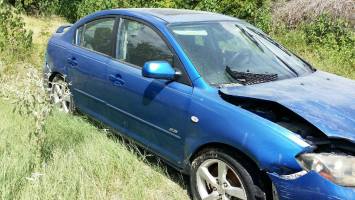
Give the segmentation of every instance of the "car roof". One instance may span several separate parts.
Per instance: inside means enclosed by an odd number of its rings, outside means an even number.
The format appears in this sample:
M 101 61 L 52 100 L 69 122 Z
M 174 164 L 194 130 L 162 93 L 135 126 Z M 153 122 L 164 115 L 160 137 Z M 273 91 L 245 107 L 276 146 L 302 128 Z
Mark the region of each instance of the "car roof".
M 191 10 L 183 9 L 161 8 L 129 8 L 127 9 L 114 9 L 118 11 L 123 11 L 140 14 L 149 15 L 156 17 L 168 23 L 192 22 L 203 21 L 214 21 L 239 20 L 236 18 L 216 13 L 209 12 L 203 11 Z

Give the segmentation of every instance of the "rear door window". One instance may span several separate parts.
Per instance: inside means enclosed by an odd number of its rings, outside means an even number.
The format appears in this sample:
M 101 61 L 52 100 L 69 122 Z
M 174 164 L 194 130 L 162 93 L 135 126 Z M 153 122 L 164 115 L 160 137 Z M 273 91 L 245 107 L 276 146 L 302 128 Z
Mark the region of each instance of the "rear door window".
M 112 56 L 114 37 L 114 33 L 113 35 L 114 30 L 115 18 L 105 18 L 103 19 L 99 19 L 85 24 L 83 28 L 79 28 L 77 31 L 76 42 L 77 45 L 85 48 L 91 50 L 107 55 Z

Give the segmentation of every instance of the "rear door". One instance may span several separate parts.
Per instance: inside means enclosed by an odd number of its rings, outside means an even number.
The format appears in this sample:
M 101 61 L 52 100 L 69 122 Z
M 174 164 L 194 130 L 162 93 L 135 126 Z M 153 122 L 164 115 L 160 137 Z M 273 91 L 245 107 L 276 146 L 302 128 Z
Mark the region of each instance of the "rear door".
M 107 64 L 113 55 L 114 31 L 116 21 L 116 17 L 106 17 L 91 21 L 78 28 L 76 32 L 76 37 L 74 42 L 74 46 L 71 50 L 70 55 L 67 60 L 69 66 L 68 69 L 69 78 L 71 86 L 71 91 L 73 92 L 75 104 L 79 109 L 102 120 L 104 119 L 106 112 L 106 105 L 102 98 L 105 92 L 106 77 L 107 71 Z
M 157 30 L 145 23 L 129 19 L 122 19 L 120 23 L 120 28 L 118 32 L 117 43 L 116 60 L 112 60 L 108 65 L 107 74 L 108 80 L 106 88 L 108 88 L 106 102 L 110 105 L 109 116 L 112 123 L 126 131 L 129 135 L 160 155 L 175 164 L 182 160 L 183 157 L 184 139 L 189 121 L 188 109 L 192 92 L 192 88 L 189 80 L 178 58 Z M 146 61 L 164 60 L 170 62 L 173 67 L 182 74 L 177 81 L 160 80 L 142 77 L 142 67 Z

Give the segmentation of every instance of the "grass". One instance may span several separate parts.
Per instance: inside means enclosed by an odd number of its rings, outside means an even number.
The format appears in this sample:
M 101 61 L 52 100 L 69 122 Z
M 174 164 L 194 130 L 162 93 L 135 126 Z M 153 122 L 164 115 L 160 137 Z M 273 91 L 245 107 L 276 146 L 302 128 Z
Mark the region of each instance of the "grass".
M 354 46 L 352 50 L 346 49 L 348 51 L 339 51 L 325 46 L 321 46 L 307 45 L 302 32 L 298 30 L 283 32 L 272 35 L 277 41 L 313 65 L 317 69 L 328 72 L 332 73 L 352 79 L 355 79 L 355 51 Z
M 33 127 L 29 120 L 13 112 L 13 107 L 8 101 L 0 100 L 0 115 L 2 119 L 0 123 L 0 159 L 1 163 L 0 180 L 0 198 L 5 199 L 188 199 L 186 190 L 178 183 L 182 183 L 182 179 L 179 181 L 170 179 L 165 166 L 149 162 L 129 145 L 125 144 L 120 140 L 107 136 L 106 132 L 97 128 L 82 117 L 72 116 L 57 112 L 46 120 L 46 140 L 43 147 L 43 154 L 48 160 L 42 164 L 34 163 L 35 156 L 28 138 L 29 132 Z
M 32 30 L 33 34 L 33 50 L 31 56 L 25 61 L 37 67 L 42 67 L 43 63 L 43 60 L 47 43 L 52 33 L 54 33 L 59 26 L 64 24 L 68 24 L 65 20 L 59 17 L 54 16 L 52 17 L 35 17 L 23 15 L 24 16 L 22 16 L 26 24 L 26 29 Z

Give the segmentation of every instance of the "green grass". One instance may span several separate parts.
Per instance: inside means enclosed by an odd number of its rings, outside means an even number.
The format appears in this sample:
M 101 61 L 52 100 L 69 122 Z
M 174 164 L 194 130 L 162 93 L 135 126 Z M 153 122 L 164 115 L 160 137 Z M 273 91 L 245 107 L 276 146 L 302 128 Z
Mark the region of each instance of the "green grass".
M 272 35 L 274 39 L 275 39 L 284 46 L 300 56 L 313 65 L 317 69 L 332 73 L 352 79 L 355 79 L 355 49 L 353 44 L 351 49 L 347 48 L 339 51 L 327 46 L 320 46 L 308 45 L 305 40 L 302 32 L 298 30 L 291 31 L 283 31 L 280 33 Z
M 24 117 L 12 112 L 13 107 L 8 101 L 0 100 L 0 150 L 0 198 L 5 199 L 188 199 L 187 193 L 182 186 L 177 183 L 183 181 L 172 181 L 163 166 L 146 161 L 144 156 L 137 154 L 138 151 L 130 149 L 130 145 L 125 145 L 114 137 L 108 137 L 105 131 L 99 129 L 80 116 L 71 116 L 57 112 L 46 120 L 46 138 L 43 155 L 48 160 L 42 164 L 35 163 L 36 158 L 28 139 L 29 131 L 33 129 L 31 122 Z M 32 173 L 44 174 L 36 178 Z

